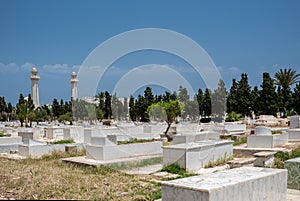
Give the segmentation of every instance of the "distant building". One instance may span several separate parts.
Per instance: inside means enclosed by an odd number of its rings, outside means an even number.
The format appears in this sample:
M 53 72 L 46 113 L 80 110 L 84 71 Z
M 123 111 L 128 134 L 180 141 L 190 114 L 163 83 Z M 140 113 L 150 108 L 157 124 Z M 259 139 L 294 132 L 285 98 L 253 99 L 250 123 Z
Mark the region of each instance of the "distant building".
M 79 79 L 78 81 L 77 77 L 76 72 L 72 72 L 71 75 L 70 84 L 71 82 L 71 100 L 78 100 L 78 87 L 77 87 Z
M 31 88 L 32 92 L 31 94 L 33 102 L 33 104 L 35 105 L 35 109 L 36 108 L 40 106 L 39 95 L 39 91 L 38 82 L 40 78 L 37 74 L 37 70 L 34 66 L 32 69 L 32 73 L 30 77 L 31 83 Z

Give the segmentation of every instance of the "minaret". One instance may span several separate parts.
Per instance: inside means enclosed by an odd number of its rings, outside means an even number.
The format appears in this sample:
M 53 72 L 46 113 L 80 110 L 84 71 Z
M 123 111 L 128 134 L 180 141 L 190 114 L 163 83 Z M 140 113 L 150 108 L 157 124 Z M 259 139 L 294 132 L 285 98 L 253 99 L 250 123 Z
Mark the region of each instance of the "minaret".
M 32 73 L 30 77 L 31 83 L 31 88 L 32 92 L 31 94 L 33 102 L 33 104 L 35 105 L 35 109 L 36 108 L 40 106 L 39 97 L 39 93 L 38 82 L 40 78 L 37 74 L 37 70 L 34 66 L 32 69 Z
M 76 72 L 72 72 L 71 75 L 70 84 L 71 82 L 71 100 L 74 101 L 72 100 L 77 100 L 78 98 L 78 87 L 77 89 L 78 79 L 76 77 Z

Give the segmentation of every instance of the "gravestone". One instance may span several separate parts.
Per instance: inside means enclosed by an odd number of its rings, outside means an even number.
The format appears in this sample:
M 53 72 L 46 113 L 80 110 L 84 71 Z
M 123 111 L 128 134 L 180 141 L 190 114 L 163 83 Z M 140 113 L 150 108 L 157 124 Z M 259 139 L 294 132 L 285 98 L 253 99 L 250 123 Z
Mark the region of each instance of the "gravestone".
M 290 129 L 300 128 L 300 116 L 292 116 L 290 119 Z

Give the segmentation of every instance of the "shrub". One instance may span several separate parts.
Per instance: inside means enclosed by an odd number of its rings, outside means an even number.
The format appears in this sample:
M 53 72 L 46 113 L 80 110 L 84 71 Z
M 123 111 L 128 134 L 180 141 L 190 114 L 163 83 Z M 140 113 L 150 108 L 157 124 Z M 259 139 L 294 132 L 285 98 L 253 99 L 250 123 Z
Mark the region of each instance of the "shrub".
M 284 167 L 284 162 L 289 159 L 296 158 L 300 157 L 300 146 L 296 148 L 297 149 L 292 150 L 291 154 L 286 153 L 282 152 L 279 152 L 275 154 L 275 163 L 274 167 L 277 168 L 283 169 Z
M 225 120 L 226 122 L 230 122 L 239 121 L 241 119 L 242 115 L 234 112 L 230 112 L 227 116 Z

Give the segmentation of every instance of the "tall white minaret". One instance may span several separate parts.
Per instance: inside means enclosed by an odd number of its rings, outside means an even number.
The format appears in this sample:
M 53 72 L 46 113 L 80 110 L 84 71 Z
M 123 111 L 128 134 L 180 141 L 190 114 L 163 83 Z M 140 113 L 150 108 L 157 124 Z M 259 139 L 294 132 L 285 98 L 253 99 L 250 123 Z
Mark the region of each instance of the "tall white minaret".
M 79 80 L 76 78 L 76 72 L 72 72 L 71 75 L 70 84 L 71 82 L 71 100 L 77 100 L 78 98 L 78 90 L 77 85 Z
M 37 70 L 34 66 L 32 69 L 32 73 L 30 77 L 31 83 L 31 88 L 32 92 L 31 94 L 33 102 L 33 104 L 35 105 L 35 109 L 36 108 L 40 106 L 39 97 L 39 91 L 38 82 L 40 78 L 37 74 Z

